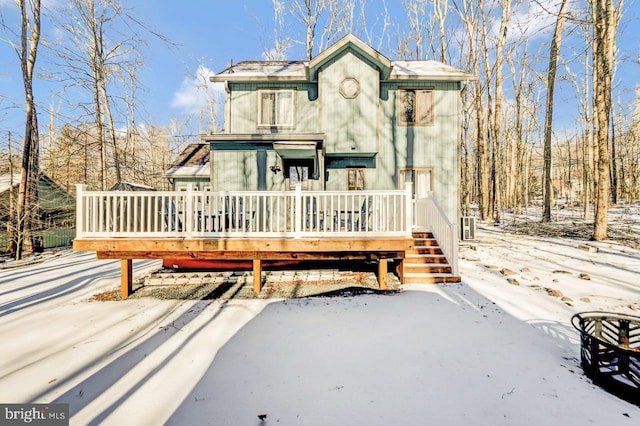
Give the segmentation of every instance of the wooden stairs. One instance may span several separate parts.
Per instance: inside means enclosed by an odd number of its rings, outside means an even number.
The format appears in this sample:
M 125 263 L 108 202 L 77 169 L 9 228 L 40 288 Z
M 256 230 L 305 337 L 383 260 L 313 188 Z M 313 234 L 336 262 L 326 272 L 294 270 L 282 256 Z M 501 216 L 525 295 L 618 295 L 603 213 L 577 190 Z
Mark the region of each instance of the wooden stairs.
M 412 234 L 414 241 L 413 248 L 405 252 L 405 258 L 403 264 L 403 270 L 404 284 L 427 284 L 461 282 L 461 277 L 453 275 L 451 267 L 433 235 L 429 232 L 415 232 Z

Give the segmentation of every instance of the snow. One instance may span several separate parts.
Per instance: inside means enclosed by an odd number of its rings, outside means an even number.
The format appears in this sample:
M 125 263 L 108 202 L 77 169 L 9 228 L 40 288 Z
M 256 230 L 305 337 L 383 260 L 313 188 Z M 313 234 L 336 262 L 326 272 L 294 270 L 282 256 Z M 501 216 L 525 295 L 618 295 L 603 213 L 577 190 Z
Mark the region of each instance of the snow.
M 143 298 L 112 302 L 90 301 L 92 295 L 119 286 L 119 261 L 96 260 L 94 254 L 63 251 L 19 267 L 0 270 L 0 403 L 70 403 L 71 425 L 99 424 L 332 425 L 446 424 L 451 425 L 530 425 L 639 424 L 640 408 L 619 399 L 591 383 L 580 368 L 578 335 L 569 320 L 575 312 L 602 310 L 640 315 L 640 250 L 614 241 L 601 242 L 534 235 L 516 235 L 484 222 L 478 232 L 479 240 L 461 244 L 462 284 L 405 286 L 398 294 L 274 300 L 186 301 Z M 159 266 L 157 261 L 135 261 L 135 274 L 143 274 Z M 267 414 L 263 423 L 257 416 Z

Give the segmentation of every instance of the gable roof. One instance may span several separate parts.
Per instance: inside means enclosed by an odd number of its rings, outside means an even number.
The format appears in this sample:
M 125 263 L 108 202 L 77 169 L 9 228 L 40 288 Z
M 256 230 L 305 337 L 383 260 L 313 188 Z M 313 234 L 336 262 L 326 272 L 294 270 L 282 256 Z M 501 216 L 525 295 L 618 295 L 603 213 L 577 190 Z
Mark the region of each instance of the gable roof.
M 6 174 L 0 175 L 0 193 L 4 193 L 6 191 L 11 187 L 16 187 L 20 184 L 21 178 L 21 173 L 14 173 L 12 174 Z
M 318 73 L 326 63 L 348 51 L 352 52 L 378 70 L 382 81 L 424 80 L 429 81 L 462 81 L 477 80 L 476 76 L 458 68 L 433 60 L 392 61 L 382 54 L 352 34 L 348 34 L 309 61 L 245 61 L 232 65 L 218 74 L 210 77 L 211 82 L 257 82 L 275 81 L 298 82 L 316 82 Z
M 10 187 L 17 188 L 19 187 L 22 177 L 20 172 L 16 173 L 10 174 L 9 173 L 0 175 L 0 194 L 8 191 Z M 42 172 L 39 172 L 39 182 L 48 184 L 51 187 L 63 193 L 72 198 L 73 198 L 66 189 Z
M 108 191 L 156 191 L 156 189 L 152 187 L 147 185 L 129 182 L 118 182 L 111 187 Z
M 209 156 L 210 152 L 209 144 L 205 143 L 195 143 L 187 146 L 174 162 L 169 170 L 165 174 L 166 177 L 204 177 L 208 178 L 210 174 Z
M 382 80 L 386 79 L 392 66 L 392 61 L 352 34 L 348 34 L 329 47 L 312 59 L 309 63 L 309 74 L 311 81 L 316 81 L 318 72 L 323 65 L 335 57 L 340 55 L 347 51 L 352 51 L 362 58 L 368 61 L 372 65 L 380 70 Z

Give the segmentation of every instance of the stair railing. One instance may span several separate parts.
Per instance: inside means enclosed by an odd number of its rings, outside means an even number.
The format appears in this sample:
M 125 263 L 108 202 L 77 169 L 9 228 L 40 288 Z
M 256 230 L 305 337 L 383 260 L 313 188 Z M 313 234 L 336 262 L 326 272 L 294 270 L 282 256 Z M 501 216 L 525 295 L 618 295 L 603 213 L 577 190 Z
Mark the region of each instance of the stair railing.
M 430 192 L 426 197 L 415 200 L 415 207 L 414 211 L 415 217 L 415 227 L 419 229 L 425 229 L 431 232 L 436 239 L 443 253 L 452 269 L 452 274 L 457 277 L 459 276 L 458 254 L 458 237 L 457 226 L 449 221 L 435 198 Z

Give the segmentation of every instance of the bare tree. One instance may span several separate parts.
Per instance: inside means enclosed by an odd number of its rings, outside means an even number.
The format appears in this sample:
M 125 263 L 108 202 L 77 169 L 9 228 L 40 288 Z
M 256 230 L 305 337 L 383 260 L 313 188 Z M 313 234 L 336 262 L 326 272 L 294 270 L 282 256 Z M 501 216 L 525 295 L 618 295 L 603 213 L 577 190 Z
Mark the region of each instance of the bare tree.
M 336 40 L 340 36 L 351 32 L 354 26 L 356 0 L 272 0 L 274 11 L 274 48 L 265 49 L 265 54 L 268 59 L 277 60 L 285 60 L 286 52 L 295 44 L 304 45 L 306 59 L 311 59 L 316 51 L 321 51 Z M 292 23 L 301 24 L 304 32 L 304 37 L 298 37 L 286 34 L 286 21 L 289 16 Z M 385 16 L 383 32 L 389 23 Z M 360 6 L 366 5 L 366 0 L 360 0 Z M 361 15 L 361 19 L 366 19 L 366 15 Z M 383 0 L 383 7 L 387 10 Z M 365 26 L 362 31 L 366 31 Z
M 316 35 L 316 28 L 320 17 L 326 8 L 328 1 L 326 0 L 287 0 L 288 8 L 294 16 L 304 24 L 305 30 L 305 38 L 304 43 L 306 54 L 306 58 L 310 60 L 313 56 L 313 51 Z
M 16 232 L 15 226 L 16 222 L 15 218 L 16 214 L 16 208 L 14 190 L 14 183 L 13 179 L 14 173 L 14 161 L 12 151 L 12 136 L 11 132 L 8 132 L 7 144 L 8 156 L 8 169 L 7 169 L 9 176 L 9 205 L 5 207 L 8 212 L 7 217 L 7 225 L 8 237 L 10 248 L 15 240 Z
M 274 11 L 274 26 L 273 30 L 274 36 L 273 47 L 264 49 L 265 57 L 269 60 L 280 61 L 286 59 L 287 51 L 291 48 L 292 42 L 290 37 L 286 35 L 285 24 L 285 19 L 287 12 L 286 5 L 284 0 L 272 0 Z
M 593 147 L 593 138 L 592 125 L 593 119 L 591 105 L 591 87 L 592 81 L 589 77 L 592 73 L 591 71 L 590 52 L 593 39 L 591 35 L 590 25 L 585 21 L 579 23 L 579 28 L 581 28 L 586 48 L 576 55 L 578 57 L 582 56 L 584 58 L 582 62 L 583 70 L 581 79 L 576 72 L 571 70 L 568 64 L 564 63 L 566 79 L 572 84 L 579 100 L 579 116 L 578 120 L 582 128 L 578 130 L 581 149 L 581 186 L 582 190 L 581 201 L 583 208 L 582 220 L 587 221 L 590 217 L 590 209 L 593 191 L 593 172 L 594 168 Z
M 406 59 L 426 59 L 426 50 L 433 50 L 433 33 L 429 31 L 432 25 L 428 25 L 429 18 L 427 5 L 430 0 L 410 0 L 405 3 L 406 12 L 409 22 L 409 30 L 407 38 L 407 45 L 409 48 L 409 57 Z M 412 53 L 410 47 L 413 44 L 413 51 Z
M 317 44 L 318 51 L 322 51 L 327 47 L 335 42 L 337 38 L 345 34 L 352 32 L 354 20 L 355 5 L 355 0 L 326 0 L 327 2 L 325 10 L 326 12 L 323 29 L 320 39 Z M 386 12 L 386 6 L 383 0 L 382 5 Z M 382 32 L 384 35 L 384 27 Z
M 612 79 L 615 62 L 616 36 L 623 0 L 619 0 L 617 4 L 614 0 L 588 0 L 592 8 L 594 46 L 593 53 L 594 91 L 593 98 L 595 117 L 594 121 L 596 150 L 595 155 L 596 163 L 595 184 L 595 215 L 593 239 L 602 240 L 607 238 L 608 216 L 608 209 L 610 198 L 610 154 L 609 150 L 610 136 L 610 121 L 612 105 Z
M 131 72 L 135 71 L 141 59 L 139 48 L 144 42 L 135 31 L 121 32 L 120 28 L 131 30 L 133 24 L 140 24 L 131 19 L 116 0 L 70 0 L 65 9 L 60 10 L 56 18 L 58 28 L 68 35 L 53 47 L 61 70 L 67 75 L 65 81 L 71 87 L 87 91 L 91 94 L 92 105 L 82 105 L 93 118 L 95 129 L 94 133 L 98 147 L 98 153 L 100 160 L 100 188 L 104 190 L 110 178 L 108 171 L 110 162 L 115 173 L 114 179 L 118 182 L 122 180 L 121 165 L 114 105 L 123 101 L 114 95 L 114 85 L 119 84 L 122 91 L 131 81 Z M 123 108 L 125 114 L 132 110 L 129 108 Z
M 430 57 L 438 57 L 442 63 L 448 63 L 448 45 L 446 20 L 448 16 L 448 12 L 449 0 L 408 0 L 404 3 L 408 21 L 408 32 L 405 40 L 400 45 L 404 45 L 403 52 L 403 57 L 421 60 Z
M 481 219 L 485 219 L 488 215 L 489 201 L 489 185 L 487 159 L 486 130 L 484 95 L 486 82 L 482 81 L 476 81 L 473 87 L 474 93 L 472 98 L 474 114 L 473 124 L 475 132 L 473 139 L 475 182 L 475 191 Z M 478 0 L 475 9 L 473 0 L 453 1 L 454 7 L 464 27 L 467 36 L 468 58 L 475 75 L 480 76 L 481 72 L 480 51 L 481 46 L 478 40 L 478 34 L 483 34 L 480 30 L 481 22 L 481 11 L 483 7 L 483 0 Z
M 446 19 L 448 14 L 448 10 L 449 0 L 434 0 L 434 10 L 435 20 L 438 24 L 438 36 L 440 47 L 440 61 L 444 63 L 448 63 L 448 45 L 445 31 L 446 25 Z
M 501 13 L 500 28 L 497 36 L 495 52 L 495 62 L 490 66 L 489 38 L 487 32 L 487 15 L 483 15 L 483 55 L 487 77 L 487 82 L 491 80 L 489 76 L 493 75 L 494 92 L 487 91 L 487 101 L 488 109 L 487 114 L 491 151 L 491 192 L 490 215 L 494 217 L 496 223 L 500 223 L 501 206 L 502 204 L 500 194 L 501 187 L 499 169 L 499 152 L 502 128 L 504 96 L 503 91 L 503 67 L 509 22 L 511 18 L 511 0 L 500 0 Z
M 39 137 L 37 115 L 33 89 L 33 79 L 41 33 L 41 13 L 40 0 L 17 0 L 20 10 L 21 22 L 20 45 L 14 47 L 20 60 L 25 96 L 25 131 L 21 172 L 16 218 L 16 236 L 10 243 L 10 253 L 17 259 L 21 258 L 24 250 L 37 250 L 41 249 L 39 242 L 33 233 L 37 224 L 39 162 Z
M 562 41 L 563 26 L 566 20 L 566 13 L 569 6 L 568 0 L 562 0 L 557 16 L 555 28 L 551 44 L 549 59 L 549 65 L 547 77 L 547 85 L 546 106 L 544 132 L 544 140 L 543 193 L 543 209 L 542 222 L 549 222 L 551 219 L 551 201 L 553 197 L 553 189 L 551 175 L 552 158 L 551 153 L 552 125 L 553 120 L 554 94 L 557 70 L 558 58 Z
M 527 205 L 528 187 L 527 159 L 530 151 L 530 137 L 537 107 L 533 93 L 535 84 L 529 79 L 536 74 L 530 72 L 529 67 L 528 41 L 525 39 L 522 47 L 522 51 L 515 55 L 509 55 L 505 58 L 509 66 L 512 77 L 515 111 L 513 115 L 512 132 L 514 140 L 510 146 L 510 165 L 509 172 L 505 177 L 509 180 L 508 191 L 508 205 L 512 206 L 516 215 L 522 214 L 523 207 Z

